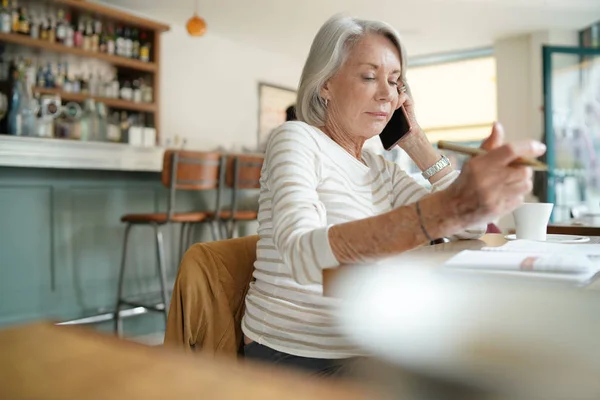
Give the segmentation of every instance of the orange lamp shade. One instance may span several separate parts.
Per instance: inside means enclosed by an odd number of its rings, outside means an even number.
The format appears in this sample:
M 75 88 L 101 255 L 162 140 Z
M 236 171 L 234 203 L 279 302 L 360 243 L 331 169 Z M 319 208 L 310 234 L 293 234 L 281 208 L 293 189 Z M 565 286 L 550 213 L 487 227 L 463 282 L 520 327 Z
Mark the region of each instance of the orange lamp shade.
M 206 31 L 206 22 L 201 18 L 195 14 L 194 15 L 194 16 L 189 19 L 186 26 L 187 28 L 188 33 L 192 36 L 202 36 Z

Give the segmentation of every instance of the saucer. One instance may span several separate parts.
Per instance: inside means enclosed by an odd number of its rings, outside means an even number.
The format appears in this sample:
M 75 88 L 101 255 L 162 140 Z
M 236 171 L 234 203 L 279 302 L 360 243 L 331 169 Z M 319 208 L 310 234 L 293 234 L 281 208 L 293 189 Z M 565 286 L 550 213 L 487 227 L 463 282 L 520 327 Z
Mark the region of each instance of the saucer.
M 546 242 L 557 243 L 582 243 L 589 242 L 590 238 L 586 236 L 569 235 L 555 234 L 547 234 Z M 515 234 L 510 234 L 503 237 L 508 240 L 515 240 L 517 239 Z

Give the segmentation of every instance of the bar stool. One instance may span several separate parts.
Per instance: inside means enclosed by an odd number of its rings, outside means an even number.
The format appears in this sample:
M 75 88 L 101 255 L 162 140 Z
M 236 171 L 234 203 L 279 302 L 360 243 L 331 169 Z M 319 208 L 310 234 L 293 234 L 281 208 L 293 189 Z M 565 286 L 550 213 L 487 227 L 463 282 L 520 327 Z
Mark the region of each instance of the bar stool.
M 168 150 L 164 153 L 161 180 L 162 184 L 169 189 L 167 212 L 161 213 L 127 214 L 121 217 L 121 221 L 126 224 L 123 245 L 123 250 L 118 283 L 117 298 L 114 316 L 114 331 L 118 336 L 122 336 L 122 319 L 120 314 L 121 306 L 142 307 L 149 311 L 162 312 L 166 322 L 170 296 L 167 284 L 164 243 L 161 226 L 173 223 L 181 223 L 180 258 L 191 239 L 191 229 L 186 229 L 191 225 L 201 223 L 210 223 L 213 239 L 217 241 L 220 237 L 214 215 L 220 208 L 221 193 L 220 186 L 224 176 L 223 160 L 220 153 L 209 153 L 186 151 Z M 148 302 L 125 298 L 123 292 L 129 234 L 133 226 L 149 226 L 154 229 L 160 288 L 160 300 Z M 208 190 L 217 190 L 216 209 L 204 212 L 176 212 L 176 194 L 178 190 L 195 191 Z
M 222 229 L 222 237 L 227 238 L 234 238 L 238 222 L 246 222 L 256 220 L 258 215 L 258 203 L 254 209 L 239 209 L 239 203 L 241 195 L 241 191 L 247 189 L 260 189 L 260 182 L 261 172 L 264 161 L 264 156 L 260 155 L 240 155 L 229 155 L 225 161 L 226 167 L 226 177 L 224 187 L 231 188 L 231 210 L 225 210 L 220 212 L 219 217 Z

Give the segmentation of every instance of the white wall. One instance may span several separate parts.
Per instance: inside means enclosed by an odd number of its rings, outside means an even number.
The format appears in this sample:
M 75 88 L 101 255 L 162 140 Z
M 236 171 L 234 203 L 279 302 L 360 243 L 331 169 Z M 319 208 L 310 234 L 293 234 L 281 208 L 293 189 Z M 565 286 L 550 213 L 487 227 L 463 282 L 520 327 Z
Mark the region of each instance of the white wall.
M 228 150 L 240 150 L 244 147 L 255 148 L 257 141 L 258 117 L 258 82 L 265 82 L 296 89 L 302 65 L 279 55 L 238 43 L 208 32 L 205 36 L 197 38 L 190 37 L 182 26 L 172 25 L 170 31 L 163 34 L 162 38 L 161 67 L 161 121 L 160 128 L 163 145 L 167 139 L 173 146 L 176 135 L 187 140 L 186 148 L 206 150 L 211 150 L 221 146 Z

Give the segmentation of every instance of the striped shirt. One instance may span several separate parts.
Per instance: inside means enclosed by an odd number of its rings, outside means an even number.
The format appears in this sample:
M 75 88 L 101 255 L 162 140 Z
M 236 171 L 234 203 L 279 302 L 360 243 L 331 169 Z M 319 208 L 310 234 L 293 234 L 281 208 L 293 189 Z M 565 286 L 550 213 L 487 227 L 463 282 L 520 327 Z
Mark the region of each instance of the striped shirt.
M 336 299 L 323 297 L 322 270 L 339 266 L 329 244 L 328 231 L 330 226 L 377 215 L 414 202 L 430 192 L 418 184 L 397 165 L 367 150 L 361 152 L 364 164 L 352 156 L 320 130 L 302 122 L 286 122 L 271 134 L 261 175 L 261 191 L 259 199 L 257 260 L 255 264 L 254 279 L 246 297 L 246 310 L 242 323 L 243 333 L 254 341 L 279 351 L 299 356 L 318 358 L 344 358 L 361 354 L 341 334 L 334 317 Z M 444 189 L 459 175 L 453 171 L 432 186 L 432 191 Z M 459 236 L 463 238 L 475 238 L 483 234 L 485 228 L 473 228 Z

